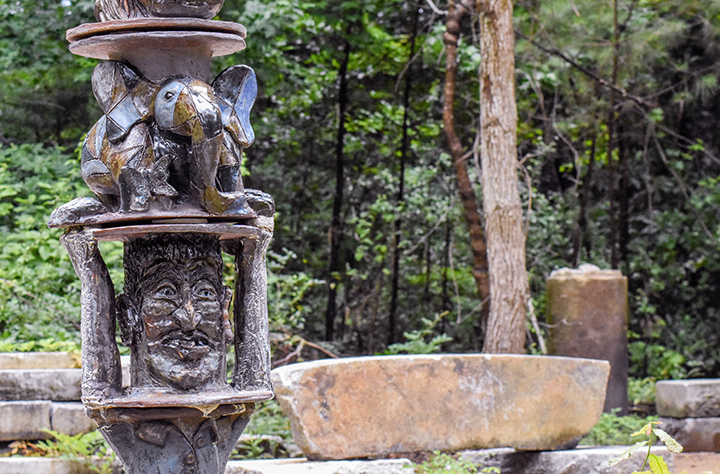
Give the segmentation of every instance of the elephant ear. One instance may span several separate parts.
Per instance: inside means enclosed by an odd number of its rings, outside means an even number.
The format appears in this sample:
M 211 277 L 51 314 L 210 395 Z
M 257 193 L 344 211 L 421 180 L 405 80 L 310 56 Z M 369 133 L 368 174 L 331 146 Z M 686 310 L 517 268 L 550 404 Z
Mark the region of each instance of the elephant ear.
M 230 67 L 219 74 L 213 82 L 212 86 L 218 101 L 222 115 L 223 125 L 225 129 L 229 131 L 235 141 L 243 148 L 251 145 L 254 140 L 254 132 L 250 124 L 249 115 L 257 95 L 257 82 L 255 72 L 250 67 L 243 65 Z
M 144 103 L 152 99 L 154 89 L 153 85 L 125 64 L 115 61 L 106 61 L 101 63 L 94 69 L 92 79 L 92 86 L 94 94 L 100 106 L 105 113 L 107 121 L 106 125 L 107 137 L 109 141 L 115 143 L 125 138 L 133 126 L 147 118 L 149 114 L 149 102 L 146 106 Z

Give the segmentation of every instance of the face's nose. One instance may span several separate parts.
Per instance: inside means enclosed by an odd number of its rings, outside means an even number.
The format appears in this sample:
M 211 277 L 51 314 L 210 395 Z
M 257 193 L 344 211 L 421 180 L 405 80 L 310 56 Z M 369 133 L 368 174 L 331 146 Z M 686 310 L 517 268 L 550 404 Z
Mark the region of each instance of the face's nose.
M 182 331 L 191 331 L 195 329 L 199 323 L 199 316 L 196 312 L 190 300 L 188 300 L 185 304 L 176 310 L 173 314 Z

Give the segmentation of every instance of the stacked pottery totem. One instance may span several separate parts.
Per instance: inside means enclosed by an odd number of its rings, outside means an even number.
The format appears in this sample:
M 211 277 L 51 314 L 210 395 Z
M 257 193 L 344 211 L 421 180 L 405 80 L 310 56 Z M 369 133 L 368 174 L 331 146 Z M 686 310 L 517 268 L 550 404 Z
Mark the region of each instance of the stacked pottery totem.
M 245 65 L 228 68 L 210 82 L 210 58 L 243 50 L 246 29 L 238 24 L 211 20 L 223 5 L 221 0 L 96 0 L 96 23 L 82 25 L 66 32 L 73 54 L 105 60 L 95 68 L 92 79 L 93 92 L 104 113 L 89 132 L 82 148 L 81 175 L 96 197 L 76 199 L 54 210 L 48 226 L 67 229 L 61 240 L 82 283 L 82 391 L 85 407 L 130 474 L 161 473 L 221 473 L 254 408 L 254 403 L 272 398 L 267 317 L 265 253 L 273 230 L 274 201 L 262 192 L 244 189 L 240 172 L 242 150 L 255 140 L 248 118 L 258 90 L 254 71 Z M 117 296 L 97 244 L 104 240 L 124 241 L 125 292 Z M 131 353 L 131 386 L 123 390 L 116 327 Z M 223 251 L 236 258 L 233 318 L 229 317 L 233 291 L 222 284 Z M 236 360 L 230 381 L 227 376 L 226 349 L 233 342 Z

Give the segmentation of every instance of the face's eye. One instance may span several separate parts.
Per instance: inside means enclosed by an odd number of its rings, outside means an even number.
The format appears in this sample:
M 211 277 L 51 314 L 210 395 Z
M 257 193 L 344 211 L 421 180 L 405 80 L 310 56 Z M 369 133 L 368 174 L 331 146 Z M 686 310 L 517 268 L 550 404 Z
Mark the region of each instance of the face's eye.
M 193 291 L 193 295 L 197 298 L 203 300 L 214 300 L 217 296 L 217 292 L 213 286 L 206 282 L 200 282 L 194 287 Z
M 178 292 L 175 286 L 171 283 L 167 281 L 162 281 L 158 286 L 155 291 L 155 298 L 162 299 L 166 299 L 170 300 L 175 298 L 177 296 Z
M 165 101 L 166 100 L 170 100 L 175 96 L 175 92 L 173 91 L 167 91 L 164 96 Z

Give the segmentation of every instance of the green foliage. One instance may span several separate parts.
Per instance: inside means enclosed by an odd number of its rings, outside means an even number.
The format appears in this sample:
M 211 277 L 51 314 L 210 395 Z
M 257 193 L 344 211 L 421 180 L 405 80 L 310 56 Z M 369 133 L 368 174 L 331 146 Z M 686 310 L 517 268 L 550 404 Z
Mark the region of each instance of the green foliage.
M 633 405 L 654 405 L 656 400 L 656 393 L 655 384 L 658 380 L 652 377 L 647 377 L 642 379 L 632 378 L 632 377 L 628 379 L 628 394 L 629 402 Z
M 0 148 L 0 249 L 0 339 L 15 344 L 45 339 L 56 341 L 58 347 L 66 342 L 78 342 L 79 316 L 79 285 L 67 255 L 59 241 L 61 231 L 48 229 L 46 223 L 53 209 L 75 197 L 87 193 L 79 177 L 77 161 L 62 148 L 45 148 L 39 145 L 14 145 Z
M 55 457 L 80 461 L 88 470 L 102 474 L 109 474 L 113 473 L 112 464 L 116 457 L 98 430 L 72 436 L 49 430 L 43 430 L 54 439 L 47 441 L 40 441 L 33 445 L 33 450 L 23 454 L 31 456 Z
M 581 445 L 630 445 L 634 443 L 631 433 L 637 432 L 650 422 L 656 422 L 659 417 L 655 416 L 644 418 L 635 415 L 625 416 L 618 416 L 616 410 L 612 413 L 602 413 L 598 422 L 584 438 L 580 442 Z
M 74 56 L 67 51 L 65 31 L 82 23 L 92 21 L 93 2 L 89 0 L 76 0 L 64 2 L 52 0 L 2 0 L 0 4 L 0 112 L 0 144 L 6 141 L 73 144 L 88 130 L 93 121 L 99 117 L 99 109 L 91 102 L 90 79 L 91 71 L 97 61 Z M 97 116 L 93 118 L 88 114 L 92 110 Z
M 24 342 L 17 342 L 17 335 L 13 334 L 6 338 L 0 341 L 0 352 L 65 352 L 76 353 L 79 358 L 80 352 L 80 347 L 79 343 L 73 340 L 56 340 L 52 338 L 47 338 L 36 340 L 32 340 Z
M 279 436 L 288 441 L 292 440 L 289 420 L 283 413 L 279 403 L 275 400 L 264 401 L 252 416 L 244 432 L 247 434 L 261 434 Z
M 684 366 L 686 359 L 681 353 L 658 344 L 650 344 L 640 340 L 629 343 L 629 358 L 633 373 L 646 373 L 648 376 L 657 380 L 674 379 L 682 379 L 687 377 L 687 371 Z
M 440 352 L 442 344 L 453 340 L 446 334 L 433 335 L 438 324 L 449 312 L 437 314 L 433 321 L 422 317 L 423 328 L 410 332 L 405 332 L 404 335 L 407 341 L 403 343 L 391 344 L 383 354 L 388 355 L 399 354 L 403 353 L 408 354 L 428 354 Z
M 255 459 L 287 457 L 289 453 L 285 451 L 286 445 L 292 442 L 289 419 L 283 413 L 278 402 L 274 399 L 262 403 L 252 416 L 243 434 L 240 445 L 236 446 L 231 457 L 233 459 Z
M 296 259 L 297 255 L 284 248 L 284 254 L 279 254 L 269 250 L 267 257 L 268 279 L 268 307 L 271 331 L 298 331 L 303 329 L 307 316 L 313 308 L 305 303 L 314 287 L 325 284 L 324 280 L 314 279 L 302 271 L 288 273 L 286 269 L 291 261 Z
M 277 443 L 270 442 L 258 436 L 247 439 L 241 440 L 240 446 L 237 446 L 231 455 L 231 459 L 262 459 L 263 457 L 272 458 L 276 457 L 274 454 L 277 448 L 277 447 L 273 445 Z
M 452 455 L 444 453 L 435 452 L 430 460 L 414 466 L 416 474 L 478 474 L 482 473 L 493 474 L 500 474 L 500 469 L 496 467 L 489 467 L 480 469 L 471 462 L 461 458 L 457 455 Z

